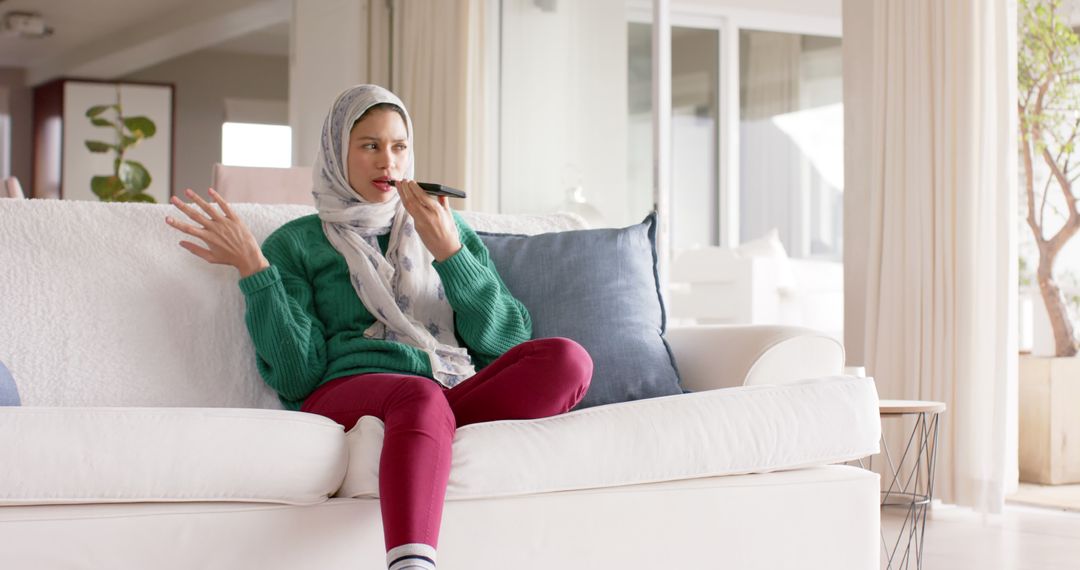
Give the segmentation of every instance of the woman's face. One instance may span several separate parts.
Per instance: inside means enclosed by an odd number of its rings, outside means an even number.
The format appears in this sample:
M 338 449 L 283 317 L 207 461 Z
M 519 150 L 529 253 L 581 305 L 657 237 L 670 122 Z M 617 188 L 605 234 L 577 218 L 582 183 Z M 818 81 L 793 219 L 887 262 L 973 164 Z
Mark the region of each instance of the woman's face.
M 388 184 L 388 180 L 401 180 L 408 168 L 410 159 L 407 128 L 400 114 L 391 109 L 375 109 L 370 111 L 351 128 L 347 158 L 348 180 L 352 189 L 369 202 L 378 203 L 391 199 L 397 189 Z

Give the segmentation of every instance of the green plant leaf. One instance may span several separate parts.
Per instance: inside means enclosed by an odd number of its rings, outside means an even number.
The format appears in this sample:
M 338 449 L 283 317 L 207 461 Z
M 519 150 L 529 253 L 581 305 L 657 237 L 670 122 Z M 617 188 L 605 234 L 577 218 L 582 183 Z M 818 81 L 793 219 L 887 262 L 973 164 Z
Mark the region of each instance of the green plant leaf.
M 102 201 L 112 201 L 117 194 L 123 190 L 123 185 L 118 177 L 114 176 L 94 176 L 91 180 L 91 188 L 94 194 Z
M 137 193 L 147 188 L 152 182 L 151 176 L 144 166 L 138 162 L 129 160 L 125 160 L 120 166 L 119 171 L 119 177 L 127 191 Z
M 153 203 L 157 203 L 155 198 L 152 196 L 143 192 L 136 193 L 130 194 L 126 197 L 125 201 L 130 202 Z
M 116 128 L 116 124 L 109 120 L 96 117 L 91 118 L 91 122 L 94 126 Z
M 115 108 L 115 105 L 97 105 L 89 108 L 86 112 L 86 116 L 92 118 L 97 116 L 111 108 Z
M 86 140 L 85 144 L 87 148 L 90 152 L 99 153 L 104 153 L 114 148 L 111 144 L 100 141 L 90 140 Z
M 126 117 L 123 122 L 126 128 L 137 138 L 148 138 L 153 136 L 156 132 L 156 126 L 152 120 L 144 116 Z

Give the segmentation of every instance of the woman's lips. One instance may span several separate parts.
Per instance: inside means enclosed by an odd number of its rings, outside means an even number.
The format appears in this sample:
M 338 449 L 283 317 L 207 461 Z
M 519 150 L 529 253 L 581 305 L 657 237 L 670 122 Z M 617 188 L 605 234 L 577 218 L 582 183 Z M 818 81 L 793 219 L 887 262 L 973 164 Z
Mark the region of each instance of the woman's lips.
M 393 185 L 391 180 L 385 179 L 376 179 L 372 181 L 372 185 L 382 192 L 389 192 L 395 189 Z

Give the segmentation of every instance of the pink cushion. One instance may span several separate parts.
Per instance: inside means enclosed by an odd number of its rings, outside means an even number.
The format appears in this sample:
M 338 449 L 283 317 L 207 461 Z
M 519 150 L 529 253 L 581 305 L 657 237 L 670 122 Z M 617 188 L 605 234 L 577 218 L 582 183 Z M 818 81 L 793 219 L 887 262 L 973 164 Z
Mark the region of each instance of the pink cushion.
M 17 178 L 13 177 L 10 177 L 3 180 L 3 192 L 2 197 L 13 198 L 24 198 L 25 196 Z
M 314 205 L 312 194 L 312 169 L 307 167 L 278 168 L 229 166 L 215 164 L 213 170 L 213 188 L 228 201 L 238 203 L 291 204 Z

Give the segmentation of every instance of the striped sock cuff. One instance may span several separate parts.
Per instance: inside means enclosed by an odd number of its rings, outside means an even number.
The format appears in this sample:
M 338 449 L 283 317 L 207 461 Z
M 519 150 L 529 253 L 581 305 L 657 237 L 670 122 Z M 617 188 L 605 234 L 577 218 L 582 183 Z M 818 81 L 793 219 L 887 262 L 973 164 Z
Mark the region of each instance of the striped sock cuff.
M 436 570 L 436 551 L 434 547 L 421 543 L 411 543 L 398 546 L 387 552 L 387 564 L 388 570 Z

